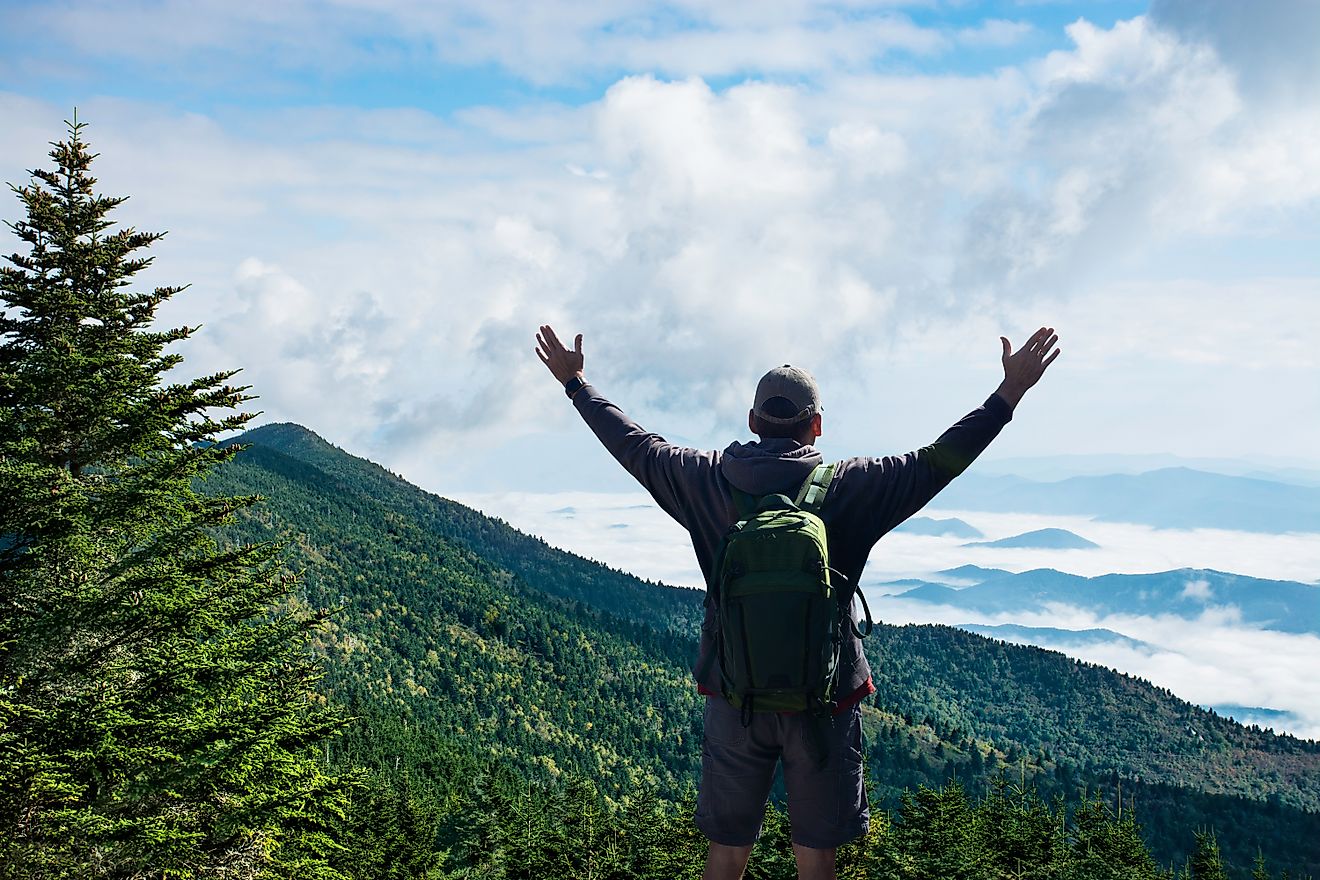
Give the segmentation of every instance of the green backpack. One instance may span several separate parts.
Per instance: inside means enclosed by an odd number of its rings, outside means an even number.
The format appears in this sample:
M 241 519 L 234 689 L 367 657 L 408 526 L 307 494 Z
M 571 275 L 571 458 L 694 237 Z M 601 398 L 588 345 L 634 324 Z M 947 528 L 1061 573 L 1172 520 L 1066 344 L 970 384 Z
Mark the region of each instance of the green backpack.
M 872 627 L 868 608 L 865 633 L 859 629 L 842 603 L 835 581 L 844 577 L 830 568 L 826 530 L 819 512 L 833 476 L 835 465 L 817 465 L 794 499 L 779 493 L 758 498 L 734 489 L 733 494 L 740 519 L 726 534 L 715 564 L 718 611 L 717 654 L 721 663 L 723 695 L 750 720 L 750 712 L 795 711 L 829 712 L 834 702 L 845 617 L 859 638 L 869 634 Z

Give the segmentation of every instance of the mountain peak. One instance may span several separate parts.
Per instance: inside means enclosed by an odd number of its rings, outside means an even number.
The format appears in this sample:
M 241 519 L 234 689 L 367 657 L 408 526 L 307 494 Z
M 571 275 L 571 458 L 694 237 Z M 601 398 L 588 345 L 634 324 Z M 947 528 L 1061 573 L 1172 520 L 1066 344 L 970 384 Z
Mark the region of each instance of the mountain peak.
M 1097 549 L 1099 545 L 1068 530 L 1057 528 L 1044 528 L 993 541 L 972 542 L 961 545 L 967 547 L 1016 548 L 1057 549 Z
M 324 447 L 331 447 L 330 443 L 310 429 L 292 422 L 275 422 L 265 424 L 248 430 L 234 438 L 230 442 L 258 444 L 278 449 L 301 446 L 308 444 Z

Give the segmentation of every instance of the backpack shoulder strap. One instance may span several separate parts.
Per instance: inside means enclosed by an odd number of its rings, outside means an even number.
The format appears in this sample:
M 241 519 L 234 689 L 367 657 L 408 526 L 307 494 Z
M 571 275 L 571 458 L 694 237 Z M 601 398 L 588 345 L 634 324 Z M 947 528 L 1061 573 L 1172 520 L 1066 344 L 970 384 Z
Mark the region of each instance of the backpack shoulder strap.
M 823 503 L 833 478 L 836 464 L 822 464 L 815 467 L 799 491 L 795 501 L 799 508 L 813 512 L 818 513 Z
M 745 520 L 753 516 L 756 511 L 758 501 L 757 497 L 745 492 L 730 485 L 729 487 L 739 521 Z

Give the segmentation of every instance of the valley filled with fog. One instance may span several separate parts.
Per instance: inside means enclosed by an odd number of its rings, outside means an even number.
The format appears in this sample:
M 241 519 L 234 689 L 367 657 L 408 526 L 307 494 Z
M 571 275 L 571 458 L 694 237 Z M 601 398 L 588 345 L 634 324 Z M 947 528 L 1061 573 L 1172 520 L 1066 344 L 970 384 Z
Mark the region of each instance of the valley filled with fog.
M 1320 617 L 1314 610 L 1320 591 L 1320 534 L 1307 531 L 1253 531 L 1219 528 L 1174 528 L 1100 519 L 1080 513 L 1024 513 L 939 507 L 933 505 L 881 540 L 872 552 L 863 583 L 874 617 L 890 623 L 940 623 L 969 628 L 991 637 L 1049 648 L 1150 680 L 1192 702 L 1211 707 L 1238 720 L 1309 738 L 1320 738 Z M 642 493 L 474 493 L 456 498 L 557 546 L 652 580 L 693 587 L 703 585 L 685 532 Z M 1167 497 L 1147 506 L 1213 513 L 1232 508 L 1236 487 L 1208 474 L 1185 499 Z M 1043 569 L 1094 579 L 1113 574 L 1166 576 L 1124 581 L 1130 601 L 1101 601 L 1114 592 L 1113 581 L 1063 580 L 1043 602 L 1035 600 L 1036 586 L 1011 575 Z M 1254 481 L 1283 499 L 1271 511 L 1272 520 L 1287 520 L 1289 503 L 1298 505 L 1297 518 L 1305 521 L 1319 492 L 1315 487 Z M 996 601 L 970 601 L 977 581 L 995 581 Z M 1230 589 L 1214 572 L 1248 576 Z M 1075 542 L 1098 545 L 1082 549 L 1056 549 L 1050 542 Z M 1063 483 L 1035 483 L 1038 494 Z

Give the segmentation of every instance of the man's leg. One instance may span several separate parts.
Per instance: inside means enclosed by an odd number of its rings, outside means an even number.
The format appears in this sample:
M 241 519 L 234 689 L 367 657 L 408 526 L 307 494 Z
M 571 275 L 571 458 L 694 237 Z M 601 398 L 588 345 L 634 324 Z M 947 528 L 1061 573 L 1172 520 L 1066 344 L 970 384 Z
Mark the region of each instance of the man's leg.
M 742 847 L 726 846 L 711 841 L 702 880 L 741 880 L 753 846 Z
M 797 866 L 799 880 L 836 880 L 836 849 L 814 849 L 794 843 L 793 848 Z
M 705 877 L 736 880 L 742 876 L 749 856 L 760 831 L 780 749 L 775 739 L 775 715 L 764 712 L 753 717 L 749 726 L 743 727 L 741 713 L 721 697 L 708 697 L 705 709 L 701 783 L 698 793 L 695 816 L 696 825 L 710 841 Z
M 787 716 L 786 725 L 792 723 L 792 733 L 786 740 L 783 755 L 784 775 L 794 850 L 800 878 L 831 880 L 836 877 L 835 864 L 836 848 L 865 833 L 870 822 L 863 777 L 860 709 L 855 706 L 829 719 L 818 719 L 805 715 Z M 820 742 L 824 740 L 826 759 L 823 765 L 820 760 Z

